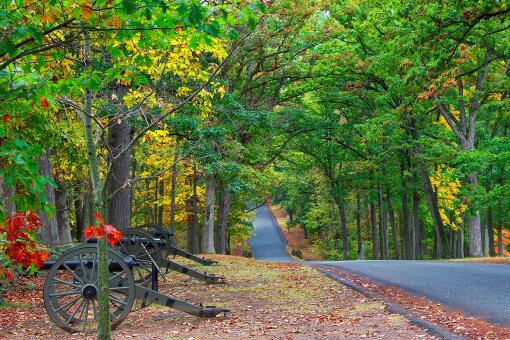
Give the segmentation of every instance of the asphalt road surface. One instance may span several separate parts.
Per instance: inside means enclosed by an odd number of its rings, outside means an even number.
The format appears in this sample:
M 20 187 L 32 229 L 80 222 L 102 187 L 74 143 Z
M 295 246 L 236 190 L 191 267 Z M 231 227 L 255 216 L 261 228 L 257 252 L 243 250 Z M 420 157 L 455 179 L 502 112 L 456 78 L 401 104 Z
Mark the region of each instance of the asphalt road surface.
M 266 204 L 256 210 L 256 217 L 254 222 L 255 232 L 255 236 L 248 241 L 252 251 L 253 256 L 257 259 L 275 262 L 296 262 L 287 252 L 285 243 L 272 215 L 269 211 L 269 209 Z
M 319 261 L 310 263 L 332 266 L 355 273 L 381 283 L 400 287 L 415 295 L 429 298 L 433 301 L 438 302 L 452 309 L 462 311 L 467 314 L 488 320 L 503 325 L 510 326 L 510 266 L 460 262 L 438 261 L 404 261 L 390 260 L 388 261 Z M 249 241 L 255 258 L 270 261 L 292 261 L 278 232 L 278 228 L 266 206 L 258 209 L 254 223 L 256 236 Z

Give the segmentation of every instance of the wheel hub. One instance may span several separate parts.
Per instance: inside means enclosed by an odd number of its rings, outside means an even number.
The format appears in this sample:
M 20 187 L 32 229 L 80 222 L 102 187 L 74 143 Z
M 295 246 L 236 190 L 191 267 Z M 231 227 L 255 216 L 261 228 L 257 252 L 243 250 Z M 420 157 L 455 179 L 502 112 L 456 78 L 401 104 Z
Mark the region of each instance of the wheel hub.
M 82 289 L 82 295 L 85 299 L 90 300 L 95 299 L 97 296 L 97 288 L 92 284 L 86 284 Z

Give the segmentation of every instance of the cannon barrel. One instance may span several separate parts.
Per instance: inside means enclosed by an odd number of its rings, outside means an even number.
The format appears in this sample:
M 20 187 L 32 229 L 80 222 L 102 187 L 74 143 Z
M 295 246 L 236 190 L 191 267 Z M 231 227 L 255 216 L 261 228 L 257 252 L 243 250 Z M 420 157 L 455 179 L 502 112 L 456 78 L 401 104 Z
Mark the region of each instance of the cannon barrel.
M 68 267 L 69 269 L 74 270 L 78 269 L 82 266 L 88 269 L 92 269 L 95 261 L 97 267 L 97 261 L 88 260 L 82 261 L 74 260 L 66 261 L 66 262 L 57 269 L 61 270 L 65 270 L 64 265 Z M 109 264 L 109 271 L 116 272 L 122 270 L 120 263 L 116 261 L 111 261 Z M 128 265 L 129 268 L 132 268 L 137 265 L 136 261 L 132 256 L 128 256 L 123 258 L 124 262 Z M 49 260 L 44 262 L 40 270 L 49 270 L 57 261 L 53 260 Z
M 159 247 L 164 246 L 166 242 L 160 238 L 152 238 L 152 240 L 158 244 Z M 123 237 L 118 241 L 122 243 L 126 243 L 130 242 L 131 239 L 128 237 Z M 97 243 L 97 239 L 96 238 L 92 238 L 88 240 L 87 239 L 87 243 Z M 140 239 L 140 240 L 146 243 L 150 243 L 142 238 L 143 239 Z

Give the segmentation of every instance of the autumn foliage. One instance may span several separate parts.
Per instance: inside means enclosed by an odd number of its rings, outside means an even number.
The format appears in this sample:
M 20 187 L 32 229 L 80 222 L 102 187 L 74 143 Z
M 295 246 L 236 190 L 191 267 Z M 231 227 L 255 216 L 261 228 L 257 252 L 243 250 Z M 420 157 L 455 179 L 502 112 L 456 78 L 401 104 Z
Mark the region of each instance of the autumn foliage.
M 38 270 L 48 258 L 49 255 L 45 247 L 37 243 L 36 238 L 36 233 L 42 224 L 37 214 L 29 210 L 24 213 L 16 213 L 11 217 L 7 217 L 5 223 L 0 224 L 0 237 L 6 241 L 0 244 L 0 250 L 6 254 L 13 266 L 19 265 L 24 268 L 28 268 L 32 265 Z M 12 281 L 14 277 L 12 270 L 3 268 L 0 264 L 0 277 L 4 277 L 8 281 Z
M 87 240 L 88 240 L 94 237 L 98 239 L 102 239 L 102 238 L 106 237 L 109 244 L 113 246 L 118 243 L 122 236 L 122 233 L 114 227 L 112 225 L 104 224 L 104 220 L 99 213 L 95 213 L 96 221 L 100 224 L 97 226 L 90 226 L 86 228 L 83 232 Z

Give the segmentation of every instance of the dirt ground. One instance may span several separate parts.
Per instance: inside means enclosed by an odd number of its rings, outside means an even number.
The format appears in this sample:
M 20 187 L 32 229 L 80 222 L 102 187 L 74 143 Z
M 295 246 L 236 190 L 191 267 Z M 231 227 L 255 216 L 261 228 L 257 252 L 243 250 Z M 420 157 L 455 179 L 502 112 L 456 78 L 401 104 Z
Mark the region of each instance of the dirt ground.
M 161 292 L 192 302 L 225 307 L 231 310 L 227 318 L 201 319 L 163 307 L 152 305 L 142 310 L 132 312 L 113 334 L 113 339 L 346 339 L 366 338 L 377 339 L 401 339 L 434 338 L 421 329 L 411 325 L 402 316 L 388 313 L 380 301 L 369 299 L 319 273 L 314 269 L 300 265 L 269 263 L 239 257 L 213 256 L 221 263 L 215 266 L 198 268 L 227 277 L 228 284 L 209 285 L 193 280 L 188 280 L 178 274 L 167 275 L 166 281 L 161 283 Z M 41 289 L 43 278 L 24 279 L 16 290 L 7 294 L 6 299 L 9 305 L 0 308 L 0 338 L 11 339 L 61 339 L 94 338 L 90 335 L 69 335 L 52 324 L 42 306 Z M 27 284 L 33 286 L 27 290 Z

